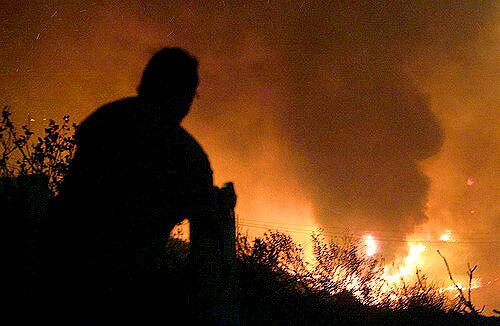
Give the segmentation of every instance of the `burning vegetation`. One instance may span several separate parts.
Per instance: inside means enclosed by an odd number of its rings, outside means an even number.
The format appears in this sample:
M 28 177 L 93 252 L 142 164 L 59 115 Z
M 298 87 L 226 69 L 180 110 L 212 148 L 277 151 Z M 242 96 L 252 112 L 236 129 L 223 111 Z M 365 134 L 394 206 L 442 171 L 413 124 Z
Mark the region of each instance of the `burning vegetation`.
M 366 243 L 347 236 L 338 241 L 329 240 L 319 231 L 311 235 L 314 258 L 313 262 L 305 261 L 305 249 L 296 243 L 290 235 L 282 232 L 269 230 L 262 236 L 252 240 L 240 233 L 237 238 L 237 249 L 240 278 L 240 291 L 239 296 L 242 318 L 247 324 L 257 323 L 261 324 L 281 322 L 295 324 L 325 325 L 339 322 L 358 323 L 384 323 L 413 324 L 424 321 L 447 325 L 469 322 L 485 322 L 493 320 L 481 316 L 482 309 L 476 308 L 472 302 L 472 292 L 477 284 L 473 274 L 477 268 L 469 268 L 470 282 L 465 287 L 455 281 L 450 270 L 448 272 L 452 283 L 450 287 L 445 287 L 430 280 L 424 272 L 417 267 L 419 256 L 426 248 L 420 244 L 411 244 L 405 261 L 406 275 L 401 272 L 396 275 L 390 274 L 390 268 L 381 257 L 367 255 Z M 175 253 L 183 247 L 181 256 L 189 255 L 189 243 L 173 237 L 167 249 L 165 264 L 172 273 L 171 255 L 178 257 Z

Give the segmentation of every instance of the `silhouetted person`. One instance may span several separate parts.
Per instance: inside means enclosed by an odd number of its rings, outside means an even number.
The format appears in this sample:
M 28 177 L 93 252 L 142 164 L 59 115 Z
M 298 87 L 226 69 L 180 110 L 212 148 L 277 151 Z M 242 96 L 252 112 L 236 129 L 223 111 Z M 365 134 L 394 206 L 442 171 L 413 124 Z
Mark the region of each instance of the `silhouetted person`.
M 106 105 L 98 109 L 82 122 L 77 133 L 77 151 L 59 197 L 61 212 L 56 222 L 60 230 L 59 257 L 64 256 L 63 266 L 58 272 L 61 280 L 71 274 L 67 290 L 60 296 L 78 296 L 75 303 L 83 314 L 96 314 L 98 320 L 101 313 L 113 315 L 113 305 L 129 304 L 131 300 L 137 300 L 132 306 L 162 295 L 162 277 L 155 271 L 166 240 L 172 228 L 185 218 L 201 218 L 215 200 L 211 166 L 206 154 L 197 142 L 180 124 L 189 111 L 198 85 L 198 61 L 185 51 L 178 48 L 164 48 L 155 54 L 145 68 L 136 97 L 125 98 Z M 127 314 L 129 308 L 122 306 L 121 313 Z M 160 302 L 166 310 L 168 303 Z

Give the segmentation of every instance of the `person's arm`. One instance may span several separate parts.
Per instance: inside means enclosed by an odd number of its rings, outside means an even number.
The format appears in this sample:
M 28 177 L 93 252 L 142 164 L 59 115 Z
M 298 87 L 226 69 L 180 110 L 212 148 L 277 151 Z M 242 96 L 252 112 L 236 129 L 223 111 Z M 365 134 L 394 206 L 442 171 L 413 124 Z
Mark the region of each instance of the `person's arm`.
M 193 313 L 197 314 L 196 318 L 198 322 L 213 324 L 236 325 L 238 318 L 238 305 L 236 301 L 237 276 L 236 271 L 236 258 L 234 208 L 236 201 L 236 196 L 231 186 L 221 188 L 212 187 L 210 201 L 205 205 L 201 205 L 193 211 L 190 220 L 191 254 L 191 261 L 193 269 L 193 285 L 191 294 L 193 306 Z
M 190 175 L 187 186 L 189 188 L 188 215 L 190 222 L 190 227 L 192 279 L 191 293 L 192 311 L 197 322 L 211 323 L 223 320 L 227 320 L 231 309 L 227 309 L 227 294 L 235 286 L 231 286 L 234 280 L 234 268 L 227 266 L 236 266 L 227 262 L 235 262 L 234 227 L 234 218 L 233 211 L 236 201 L 236 197 L 231 186 L 221 189 L 213 185 L 212 172 L 207 157 L 200 148 L 195 152 L 199 154 L 185 160 L 187 167 L 187 173 Z

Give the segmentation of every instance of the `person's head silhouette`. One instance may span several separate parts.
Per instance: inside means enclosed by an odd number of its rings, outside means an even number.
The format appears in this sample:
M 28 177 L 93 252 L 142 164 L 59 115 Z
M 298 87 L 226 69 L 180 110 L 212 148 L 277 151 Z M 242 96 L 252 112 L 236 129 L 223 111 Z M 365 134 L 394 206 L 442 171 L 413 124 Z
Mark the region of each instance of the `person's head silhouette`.
M 198 62 L 196 58 L 183 49 L 179 48 L 166 47 L 155 53 L 146 66 L 138 89 L 138 95 L 148 102 L 158 104 L 167 104 L 164 110 L 173 110 L 167 114 L 180 122 L 187 114 L 196 92 L 199 80 L 198 77 Z

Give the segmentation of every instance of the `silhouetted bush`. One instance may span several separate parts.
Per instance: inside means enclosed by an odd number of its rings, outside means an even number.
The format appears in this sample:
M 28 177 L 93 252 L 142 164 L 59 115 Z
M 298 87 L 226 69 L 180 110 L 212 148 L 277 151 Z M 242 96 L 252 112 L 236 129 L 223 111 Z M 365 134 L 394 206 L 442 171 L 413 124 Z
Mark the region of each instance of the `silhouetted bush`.
M 411 325 L 415 324 L 434 325 L 493 324 L 498 323 L 498 318 L 478 316 L 466 313 L 457 307 L 456 300 L 430 282 L 422 272 L 416 270 L 416 282 L 397 284 L 384 289 L 373 285 L 378 283 L 386 285 L 382 275 L 382 265 L 374 259 L 363 255 L 360 245 L 351 239 L 347 238 L 339 243 L 326 241 L 319 233 L 313 234 L 314 252 L 317 264 L 305 262 L 302 248 L 293 241 L 290 235 L 279 232 L 269 231 L 262 236 L 252 240 L 240 234 L 237 238 L 237 251 L 239 274 L 239 300 L 242 325 L 331 325 L 339 323 L 352 324 L 378 324 Z M 189 254 L 189 243 L 176 239 L 170 239 L 166 247 L 166 254 L 162 268 L 166 273 L 185 274 L 179 278 L 172 278 L 186 285 L 188 281 L 185 275 Z M 356 285 L 351 284 L 354 279 Z
M 31 140 L 34 133 L 27 125 L 23 125 L 20 131 L 12 122 L 10 109 L 6 106 L 2 110 L 0 122 L 0 145 L 2 149 L 2 153 L 0 156 L 0 177 L 15 177 L 19 175 L 34 174 L 39 174 L 48 176 L 49 180 L 49 187 L 53 194 L 57 194 L 61 185 L 63 178 L 67 174 L 69 166 L 75 150 L 76 142 L 75 137 L 77 125 L 70 123 L 70 117 L 67 115 L 63 117 L 60 125 L 50 118 L 43 137 L 37 137 L 36 141 Z

